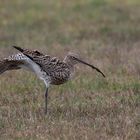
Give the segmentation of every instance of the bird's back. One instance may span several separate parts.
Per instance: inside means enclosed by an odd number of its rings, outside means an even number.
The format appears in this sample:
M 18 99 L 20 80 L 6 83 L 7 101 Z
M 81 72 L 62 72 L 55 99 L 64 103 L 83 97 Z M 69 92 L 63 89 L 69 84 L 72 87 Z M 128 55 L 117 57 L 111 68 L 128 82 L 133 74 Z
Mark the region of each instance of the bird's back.
M 62 84 L 69 80 L 71 72 L 69 66 L 67 64 L 55 57 L 52 57 L 49 62 L 47 62 L 45 66 L 44 64 L 42 68 L 51 78 L 51 84 L 57 85 Z

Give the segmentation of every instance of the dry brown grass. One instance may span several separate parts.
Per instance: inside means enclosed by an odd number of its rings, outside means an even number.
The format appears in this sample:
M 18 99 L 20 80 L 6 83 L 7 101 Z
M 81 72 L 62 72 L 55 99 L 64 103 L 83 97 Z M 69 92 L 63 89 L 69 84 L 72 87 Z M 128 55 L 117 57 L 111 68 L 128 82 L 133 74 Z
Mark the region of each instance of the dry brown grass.
M 45 0 L 28 1 L 16 0 L 11 1 L 5 0 L 0 3 L 0 56 L 3 57 L 16 52 L 8 46 L 16 44 L 23 47 L 28 48 L 38 49 L 54 56 L 58 56 L 62 59 L 65 54 L 69 51 L 78 51 L 83 58 L 99 67 L 106 74 L 106 78 L 104 79 L 94 71 L 81 65 L 77 65 L 77 71 L 73 80 L 61 86 L 52 86 L 49 91 L 49 113 L 46 117 L 44 114 L 44 95 L 45 85 L 32 74 L 24 71 L 14 71 L 3 74 L 0 78 L 0 140 L 36 140 L 64 140 L 134 140 L 138 140 L 140 137 L 140 63 L 140 28 L 139 24 L 140 18 L 139 14 L 140 12 L 139 6 L 140 2 L 137 0 L 127 0 L 119 2 L 115 0 L 73 0 L 69 1 Z

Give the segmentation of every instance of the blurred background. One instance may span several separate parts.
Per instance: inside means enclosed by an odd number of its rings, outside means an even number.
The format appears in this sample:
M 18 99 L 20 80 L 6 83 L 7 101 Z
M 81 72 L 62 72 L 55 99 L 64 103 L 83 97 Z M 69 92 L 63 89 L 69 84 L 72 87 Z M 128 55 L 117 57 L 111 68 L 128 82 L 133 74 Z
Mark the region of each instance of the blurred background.
M 61 0 L 0 0 L 0 58 L 5 57 L 17 52 L 10 46 L 15 45 L 25 48 L 37 49 L 47 54 L 58 57 L 61 59 L 70 51 L 78 52 L 82 58 L 100 68 L 106 75 L 106 79 L 104 79 L 97 73 L 89 68 L 79 65 L 76 72 L 75 77 L 72 81 L 64 85 L 50 88 L 49 103 L 50 114 L 45 118 L 43 113 L 44 101 L 44 93 L 45 89 L 43 83 L 34 76 L 28 72 L 20 71 L 7 72 L 1 76 L 0 85 L 0 139 L 59 139 L 91 139 L 95 138 L 96 140 L 101 139 L 126 140 L 139 139 L 140 119 L 140 110 L 139 112 L 140 104 L 140 0 L 134 0 Z

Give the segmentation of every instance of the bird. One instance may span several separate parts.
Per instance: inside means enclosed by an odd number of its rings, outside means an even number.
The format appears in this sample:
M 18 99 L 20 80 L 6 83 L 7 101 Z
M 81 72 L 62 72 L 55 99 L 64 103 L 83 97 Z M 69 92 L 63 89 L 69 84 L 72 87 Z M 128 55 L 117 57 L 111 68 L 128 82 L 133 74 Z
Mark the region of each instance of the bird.
M 61 60 L 59 58 L 48 55 L 46 55 L 39 51 L 38 50 L 24 49 L 18 46 L 11 46 L 20 52 L 14 54 L 0 60 L 0 74 L 10 70 L 26 69 L 26 70 L 34 72 L 37 76 L 39 78 L 44 81 L 46 89 L 45 94 L 45 113 L 46 115 L 48 111 L 47 107 L 48 101 L 48 89 L 50 85 L 60 85 L 65 83 L 71 79 L 73 75 L 75 67 L 76 64 L 81 63 L 86 65 L 94 69 L 98 72 L 104 77 L 105 77 L 105 74 L 98 68 L 88 63 L 81 59 L 79 55 L 76 53 L 69 52 L 64 58 L 65 59 Z

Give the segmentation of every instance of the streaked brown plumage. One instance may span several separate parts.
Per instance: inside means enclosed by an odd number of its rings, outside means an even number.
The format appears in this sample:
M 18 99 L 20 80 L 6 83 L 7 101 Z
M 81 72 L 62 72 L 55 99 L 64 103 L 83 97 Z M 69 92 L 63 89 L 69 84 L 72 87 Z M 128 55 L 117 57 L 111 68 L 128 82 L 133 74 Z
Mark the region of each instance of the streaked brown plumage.
M 64 83 L 68 81 L 71 77 L 74 71 L 74 65 L 78 63 L 82 63 L 91 67 L 99 72 L 105 77 L 105 76 L 99 69 L 88 63 L 80 59 L 78 55 L 73 53 L 69 53 L 64 59 L 63 61 L 59 60 L 58 58 L 49 56 L 50 55 L 45 55 L 42 53 L 36 50 L 32 51 L 27 49 L 23 49 L 19 47 L 15 46 L 13 46 L 13 47 L 21 52 L 21 53 L 16 54 L 2 60 L 0 60 L 0 74 L 8 70 L 14 70 L 22 68 L 32 71 L 41 79 L 45 82 L 46 88 L 47 88 L 45 96 L 46 107 L 45 111 L 47 114 L 47 103 L 48 89 L 49 85 L 59 85 Z

